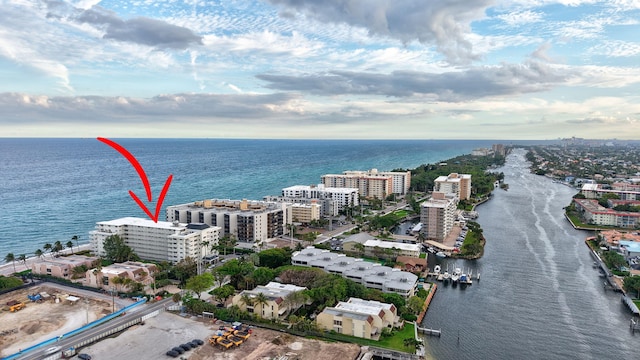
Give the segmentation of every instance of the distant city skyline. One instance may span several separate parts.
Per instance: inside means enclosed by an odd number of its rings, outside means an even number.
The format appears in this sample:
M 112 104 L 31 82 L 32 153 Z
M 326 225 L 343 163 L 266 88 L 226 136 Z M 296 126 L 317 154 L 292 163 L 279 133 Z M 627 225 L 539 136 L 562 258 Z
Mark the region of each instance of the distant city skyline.
M 381 139 L 462 139 L 539 140 L 576 137 L 585 138 L 640 139 L 640 0 L 432 0 L 257 0 L 215 2 L 144 0 L 135 2 L 114 0 L 7 0 L 0 13 L 0 137 L 147 137 Z

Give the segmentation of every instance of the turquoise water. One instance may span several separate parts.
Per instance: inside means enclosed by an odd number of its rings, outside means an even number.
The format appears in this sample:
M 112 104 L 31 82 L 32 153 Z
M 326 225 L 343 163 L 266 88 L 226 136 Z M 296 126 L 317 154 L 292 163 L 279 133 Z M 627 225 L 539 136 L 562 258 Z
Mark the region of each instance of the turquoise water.
M 317 184 L 324 173 L 338 173 L 347 170 L 414 168 L 422 164 L 434 163 L 471 152 L 474 148 L 489 147 L 497 141 L 432 140 L 416 141 L 354 140 L 237 140 L 215 139 L 113 139 L 135 155 L 148 176 L 155 201 L 169 173 L 173 174 L 174 178 L 163 205 L 179 204 L 207 198 L 260 199 L 267 195 L 278 195 L 285 186 Z M 137 173 L 124 157 L 110 147 L 94 139 L 6 139 L 0 139 L 0 210 L 4 217 L 0 224 L 0 259 L 9 252 L 30 255 L 44 244 L 59 241 L 65 243 L 75 235 L 80 236 L 80 243 L 88 243 L 88 232 L 94 228 L 96 222 L 127 216 L 147 217 L 130 197 L 127 191 L 132 190 L 143 199 L 145 192 Z M 164 219 L 164 208 L 159 218 Z

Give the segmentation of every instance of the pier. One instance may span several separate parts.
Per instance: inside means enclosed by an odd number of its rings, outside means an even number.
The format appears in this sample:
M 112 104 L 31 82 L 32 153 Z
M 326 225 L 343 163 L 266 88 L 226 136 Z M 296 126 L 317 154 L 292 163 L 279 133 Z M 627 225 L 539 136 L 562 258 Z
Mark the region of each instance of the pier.
M 630 329 L 632 333 L 635 333 L 635 331 L 640 331 L 640 320 L 639 322 L 637 318 L 632 318 L 630 321 Z
M 626 295 L 623 295 L 621 299 L 621 300 L 630 310 L 633 314 L 633 315 L 637 317 L 640 316 L 640 311 L 636 305 L 630 297 Z M 640 330 L 640 327 L 637 329 Z
M 418 332 L 423 334 L 440 337 L 441 335 L 441 329 L 422 328 L 417 326 L 417 328 L 416 326 Z

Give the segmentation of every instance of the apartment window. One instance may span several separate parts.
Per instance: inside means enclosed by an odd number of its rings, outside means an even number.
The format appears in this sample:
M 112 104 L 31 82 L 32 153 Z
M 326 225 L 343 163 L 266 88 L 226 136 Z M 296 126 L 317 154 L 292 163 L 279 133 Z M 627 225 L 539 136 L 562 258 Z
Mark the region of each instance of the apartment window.
M 340 320 L 334 320 L 334 326 L 342 326 L 342 321 Z

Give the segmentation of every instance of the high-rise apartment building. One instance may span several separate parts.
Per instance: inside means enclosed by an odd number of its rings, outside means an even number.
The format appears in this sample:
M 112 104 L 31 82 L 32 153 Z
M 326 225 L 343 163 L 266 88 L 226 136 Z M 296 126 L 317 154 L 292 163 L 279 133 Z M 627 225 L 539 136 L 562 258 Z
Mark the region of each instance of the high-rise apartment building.
M 358 188 L 340 187 L 328 187 L 322 184 L 308 186 L 302 185 L 297 185 L 285 188 L 282 189 L 282 196 L 286 198 L 302 198 L 307 199 L 330 200 L 337 204 L 338 210 L 359 205 L 359 195 L 360 193 Z M 330 214 L 334 216 L 338 214 Z
M 162 221 L 154 222 L 152 220 L 132 217 L 125 217 L 109 221 L 97 222 L 95 230 L 90 232 L 90 242 L 95 253 L 99 256 L 105 256 L 104 241 L 112 235 L 117 235 L 141 258 L 145 260 L 166 261 L 176 263 L 188 257 L 197 260 L 216 252 L 210 249 L 219 242 L 220 227 L 210 226 L 202 223 L 186 224 Z
M 179 205 L 167 206 L 167 221 L 177 221 L 187 223 L 197 222 L 220 227 L 220 236 L 223 237 L 228 235 L 233 236 L 240 242 L 247 243 L 257 243 L 278 237 L 284 234 L 285 226 L 291 223 L 292 217 L 290 209 L 292 204 L 260 201 L 211 199 Z
M 359 189 L 360 195 L 369 198 L 377 198 L 382 199 L 392 194 L 405 195 L 409 190 L 411 183 L 411 172 L 380 172 L 376 169 L 372 169 L 368 171 L 344 171 L 343 174 L 327 174 L 322 176 L 322 183 L 327 187 L 340 187 L 355 188 Z
M 455 194 L 459 200 L 466 200 L 470 199 L 471 195 L 471 174 L 464 174 L 452 173 L 447 176 L 440 176 L 434 180 L 434 192 L 451 193 Z
M 434 192 L 431 198 L 421 204 L 421 209 L 420 220 L 422 224 L 421 232 L 427 239 L 442 242 L 452 230 L 454 223 L 456 219 L 455 214 L 457 206 L 457 200 L 452 193 L 445 194 L 445 193 Z

